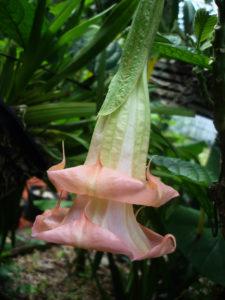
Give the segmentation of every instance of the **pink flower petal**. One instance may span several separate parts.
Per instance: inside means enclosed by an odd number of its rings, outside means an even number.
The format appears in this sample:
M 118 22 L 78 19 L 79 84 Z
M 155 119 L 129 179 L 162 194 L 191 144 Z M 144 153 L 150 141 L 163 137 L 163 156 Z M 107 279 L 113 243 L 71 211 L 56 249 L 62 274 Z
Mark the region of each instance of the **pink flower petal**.
M 171 234 L 166 234 L 164 237 L 151 230 L 148 228 L 141 225 L 140 225 L 142 229 L 148 238 L 151 243 L 151 247 L 152 249 L 142 257 L 139 258 L 139 260 L 141 260 L 150 257 L 154 258 L 162 256 L 166 254 L 168 254 L 173 253 L 176 249 L 176 241 L 175 237 Z
M 131 253 L 125 244 L 112 233 L 104 228 L 91 222 L 87 217 L 85 208 L 90 199 L 86 200 L 83 196 L 76 198 L 74 205 L 70 209 L 66 208 L 60 208 L 52 214 L 52 211 L 49 210 L 36 218 L 35 222 L 32 229 L 32 236 L 48 242 L 58 243 L 91 250 L 92 249 L 100 251 L 106 251 L 114 253 L 127 253 L 131 256 Z M 51 227 L 53 223 L 55 227 Z
M 55 209 L 46 211 L 43 215 L 37 217 L 33 227 L 32 236 L 50 242 L 65 244 L 86 249 L 92 249 L 127 255 L 132 261 L 150 257 L 157 257 L 174 251 L 175 247 L 170 239 L 174 239 L 172 235 L 167 235 L 163 237 L 156 233 L 142 226 L 137 223 L 133 213 L 132 206 L 126 204 L 107 201 L 103 204 L 101 199 L 91 199 L 85 196 L 78 196 L 73 205 L 70 209 L 64 208 Z M 101 203 L 103 208 L 100 211 L 98 208 Z M 96 224 L 93 220 L 100 222 L 101 224 Z M 93 208 L 96 204 L 96 210 Z
M 170 199 L 179 195 L 174 189 L 162 183 L 159 179 L 148 172 L 148 181 L 144 183 L 138 180 L 120 172 L 119 171 L 107 168 L 101 165 L 100 160 L 94 165 L 84 165 L 76 167 L 64 169 L 65 170 L 60 169 L 56 170 L 49 169 L 47 173 L 49 178 L 56 188 L 81 195 L 88 195 L 93 197 L 133 204 L 158 207 L 170 200 Z

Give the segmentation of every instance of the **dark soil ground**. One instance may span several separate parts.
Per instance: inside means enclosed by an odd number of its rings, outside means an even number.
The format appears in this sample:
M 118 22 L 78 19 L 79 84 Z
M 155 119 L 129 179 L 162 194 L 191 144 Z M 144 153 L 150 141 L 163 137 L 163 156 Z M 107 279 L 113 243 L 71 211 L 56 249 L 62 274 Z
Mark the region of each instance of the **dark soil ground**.
M 1 264 L 0 269 L 0 299 L 20 300 L 21 299 L 33 300 L 50 299 L 62 300 L 66 299 L 83 300 L 100 300 L 101 296 L 97 287 L 96 282 L 93 278 L 89 263 L 86 258 L 86 264 L 76 268 L 76 264 L 77 250 L 70 246 L 46 244 L 38 245 L 34 245 L 35 241 L 30 239 L 29 230 L 20 230 L 17 234 L 17 239 L 20 238 L 20 245 L 7 253 L 4 260 Z M 110 272 L 108 268 L 108 262 L 104 255 L 98 273 L 98 277 L 101 281 L 102 286 L 111 299 L 113 299 Z

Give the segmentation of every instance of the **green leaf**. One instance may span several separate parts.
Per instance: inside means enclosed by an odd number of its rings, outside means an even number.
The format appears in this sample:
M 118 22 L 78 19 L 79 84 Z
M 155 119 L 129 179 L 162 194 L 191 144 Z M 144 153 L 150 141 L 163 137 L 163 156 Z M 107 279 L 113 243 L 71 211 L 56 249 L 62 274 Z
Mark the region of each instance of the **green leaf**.
M 24 63 L 20 68 L 17 74 L 15 85 L 9 98 L 9 102 L 12 103 L 16 101 L 19 102 L 18 95 L 20 95 L 26 87 L 28 82 L 37 68 L 41 65 L 42 61 L 47 57 L 48 57 L 54 47 L 53 46 L 55 36 L 58 31 L 62 27 L 81 0 L 74 0 L 66 1 L 66 5 L 62 7 L 60 12 L 42 36 L 40 34 L 43 28 L 43 23 L 45 20 L 44 16 L 45 14 L 45 0 L 39 0 L 36 11 L 35 18 L 33 23 L 28 46 L 23 56 L 22 56 Z
M 68 0 L 70 1 L 66 1 L 66 5 L 60 8 L 62 9 L 50 26 L 49 25 L 48 31 L 52 33 L 50 34 L 55 34 L 67 20 L 69 17 L 72 11 L 74 10 L 81 0 Z
M 0 0 L 0 31 L 5 35 L 10 38 L 15 40 L 15 41 L 24 48 L 27 43 L 32 25 L 35 10 L 34 6 L 29 3 L 25 0 Z
M 188 155 L 193 156 L 197 157 L 200 153 L 204 152 L 203 151 L 205 147 L 206 149 L 207 145 L 204 141 L 199 141 L 201 142 L 194 142 L 188 143 L 181 145 L 180 145 L 176 148 L 184 152 L 190 154 Z
M 34 57 L 32 60 L 29 56 L 28 58 L 30 61 L 30 67 L 26 65 L 26 69 L 21 71 L 24 78 L 23 80 L 20 79 L 21 75 L 18 76 L 19 78 L 17 85 L 17 89 L 15 93 L 16 94 L 22 89 L 23 89 L 29 79 L 35 70 L 41 63 L 43 60 L 51 54 L 54 48 L 54 41 L 56 33 L 60 30 L 67 20 L 72 12 L 74 10 L 81 0 L 71 0 L 67 1 L 65 7 L 64 6 L 60 12 L 47 29 L 44 34 L 39 41 L 38 39 L 34 40 L 33 44 L 37 44 L 35 51 L 32 52 Z M 37 27 L 35 23 L 33 25 L 34 32 L 36 31 Z M 40 0 L 37 7 L 40 6 Z M 39 19 L 37 17 L 37 22 Z M 41 13 L 41 6 L 40 11 Z M 38 10 L 37 13 L 38 15 Z
M 151 174 L 153 175 L 162 178 L 160 177 L 170 178 L 177 181 L 178 182 L 182 182 L 182 180 L 178 177 L 176 177 L 169 172 L 167 171 L 157 170 L 153 169 L 155 170 L 151 170 Z
M 179 60 L 198 66 L 205 68 L 210 69 L 212 68 L 210 64 L 210 58 L 205 55 L 196 52 L 196 49 L 188 47 L 183 46 L 179 46 L 167 43 L 157 42 L 156 41 L 153 45 L 153 49 L 168 57 Z
M 68 122 L 61 124 L 48 124 L 48 128 L 67 132 L 67 133 L 73 131 L 77 130 L 78 129 L 85 129 L 92 123 L 96 121 L 96 119 L 95 117 L 87 120 L 80 120 L 76 122 Z M 43 130 L 42 128 L 41 130 Z
M 76 89 L 76 90 L 69 95 L 69 96 L 62 100 L 65 102 L 80 102 L 91 101 L 95 101 L 96 96 L 96 92 L 93 88 L 93 90 L 82 90 Z
M 84 163 L 87 156 L 87 152 L 85 153 L 83 153 L 78 155 L 72 156 L 70 156 L 70 160 L 73 165 L 73 166 L 85 164 Z
M 90 61 L 100 53 L 125 27 L 129 22 L 135 10 L 139 0 L 124 0 L 118 3 L 107 18 L 102 26 L 98 31 L 91 41 L 80 50 L 66 67 L 58 74 L 53 77 L 47 84 L 47 90 L 61 80 L 83 67 Z
M 38 89 L 37 88 L 37 93 L 34 92 L 33 94 L 29 95 L 30 90 L 29 92 L 28 90 L 28 95 L 24 94 L 24 99 L 26 96 L 26 103 L 30 105 L 37 104 L 41 104 L 39 103 L 46 102 L 52 100 L 60 100 L 64 101 L 68 99 L 68 94 L 69 94 L 67 90 L 56 90 L 46 93 L 40 93 L 42 92 Z
M 156 35 L 155 42 L 170 43 L 174 45 L 178 45 L 181 44 L 182 40 L 180 36 L 176 34 L 161 34 L 157 33 Z
M 216 180 L 215 175 L 209 170 L 205 167 L 202 166 L 198 164 L 187 161 L 182 160 L 178 158 L 174 158 L 161 156 L 157 156 L 153 158 L 153 163 L 159 166 L 162 166 L 166 168 L 173 174 L 177 176 L 181 176 L 185 179 L 194 183 L 205 186 L 209 186 L 212 182 Z
M 61 36 L 54 46 L 54 50 L 55 49 L 64 45 L 67 43 L 71 43 L 71 41 L 72 41 L 79 38 L 80 37 L 85 33 L 87 32 L 87 30 L 91 27 L 89 26 L 95 23 L 95 22 L 101 18 L 113 8 L 111 6 L 110 8 L 95 16 L 82 23 L 68 31 Z
M 39 0 L 37 5 L 35 13 L 31 30 L 28 42 L 27 48 L 25 52 L 25 56 L 23 59 L 23 60 L 26 65 L 26 60 L 30 60 L 28 61 L 31 62 L 33 58 L 33 56 L 40 42 L 40 41 L 42 30 L 45 26 L 44 26 L 46 19 L 45 20 L 46 6 L 46 0 Z
M 200 207 L 204 210 L 209 218 L 214 219 L 214 206 L 212 200 L 209 196 L 208 193 L 208 189 L 195 184 L 192 184 L 190 187 L 190 191 L 195 199 L 199 202 Z
M 7 100 L 7 98 L 10 92 L 10 90 L 12 87 L 14 75 L 15 66 L 15 62 L 11 59 L 10 58 L 6 58 L 4 63 L 2 67 L 0 78 L 0 95 L 2 99 Z M 15 57 L 16 55 L 16 48 L 15 43 L 10 43 L 9 48 L 8 55 L 11 57 Z
M 195 112 L 181 107 L 169 106 L 167 106 L 167 105 L 155 102 L 151 102 L 151 113 L 163 114 L 170 115 L 188 116 L 193 117 L 195 114 Z
M 200 47 L 200 50 L 203 51 L 207 49 L 212 47 L 212 41 L 211 40 L 207 40 L 203 43 L 202 44 Z
M 67 1 L 63 1 L 49 6 L 49 12 L 55 16 L 59 15 L 68 5 L 70 1 L 71 0 L 65 0 Z
M 40 199 L 42 200 L 35 200 L 33 201 L 34 205 L 38 207 L 40 210 L 44 211 L 48 209 L 53 209 L 57 204 L 58 200 L 50 199 L 42 199 L 44 200 Z M 60 206 L 61 207 L 71 207 L 72 205 L 72 201 L 61 201 Z
M 199 239 L 196 239 L 196 235 L 199 218 L 200 214 L 197 210 L 190 208 L 182 206 L 178 206 L 171 214 L 168 221 L 166 221 L 166 227 L 168 231 L 174 234 L 177 240 L 178 247 L 184 255 L 202 275 L 207 277 L 215 282 L 225 286 L 225 254 L 225 242 L 220 232 L 217 237 L 213 237 L 212 234 L 211 228 L 205 227 Z
M 44 131 L 43 136 L 46 136 L 52 139 L 53 139 L 55 135 L 60 141 L 64 139 L 67 139 L 69 141 L 70 139 L 75 141 L 76 142 L 80 144 L 87 150 L 89 149 L 89 143 L 85 140 L 77 135 L 78 134 L 64 132 L 59 130 L 49 129 L 51 130 L 48 130 Z
M 67 103 L 57 102 L 59 103 L 44 104 L 38 105 L 31 107 L 28 108 L 26 113 L 25 116 L 25 122 L 30 125 L 37 125 L 44 124 L 57 120 L 76 117 L 80 117 L 84 116 L 85 117 L 90 116 L 95 114 L 96 106 L 94 103 L 87 103 L 89 102 L 82 103 L 76 102 L 78 103 Z
M 167 43 L 171 44 L 170 43 L 172 44 L 172 41 L 168 38 L 167 34 L 165 34 L 157 33 L 155 37 L 155 40 L 153 41 L 158 42 Z
M 13 103 L 21 92 L 25 89 L 26 85 L 35 69 L 39 64 L 39 62 L 36 56 L 38 47 L 40 43 L 41 34 L 43 26 L 45 19 L 45 8 L 46 0 L 39 0 L 36 9 L 35 14 L 33 19 L 33 23 L 30 32 L 29 37 L 26 48 L 22 55 L 23 64 L 18 66 L 15 79 L 15 83 L 13 87 L 12 92 L 8 100 L 8 104 L 16 104 Z
M 107 71 L 116 72 L 116 71 L 118 68 L 119 62 L 122 54 L 122 50 L 121 47 L 117 41 L 114 41 L 107 47 L 106 52 L 106 56 L 105 67 Z
M 217 22 L 217 16 L 215 15 L 209 15 L 209 11 L 208 13 L 205 8 L 201 8 L 199 9 L 198 9 L 195 16 L 194 29 L 195 35 L 199 43 L 205 40 L 213 30 Z

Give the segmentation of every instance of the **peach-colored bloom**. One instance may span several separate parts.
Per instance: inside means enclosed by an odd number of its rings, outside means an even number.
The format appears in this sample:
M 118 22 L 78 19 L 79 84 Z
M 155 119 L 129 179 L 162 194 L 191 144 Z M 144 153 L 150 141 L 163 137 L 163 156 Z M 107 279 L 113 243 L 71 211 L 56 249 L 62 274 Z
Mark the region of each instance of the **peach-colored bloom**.
M 149 257 L 157 257 L 174 251 L 176 242 L 173 236 L 169 234 L 163 237 L 149 229 L 138 224 L 133 212 L 132 206 L 124 203 L 146 205 L 158 207 L 174 197 L 178 196 L 178 193 L 170 187 L 165 185 L 156 177 L 150 174 L 147 168 L 147 182 L 144 183 L 118 171 L 103 167 L 99 160 L 95 165 L 85 165 L 72 168 L 61 169 L 62 165 L 54 166 L 48 170 L 48 176 L 56 188 L 78 194 L 78 195 L 71 208 L 59 208 L 59 205 L 52 210 L 48 210 L 42 215 L 37 217 L 33 229 L 33 236 L 49 242 L 61 243 L 83 248 L 116 253 L 121 253 L 129 256 L 131 260 L 137 260 Z
M 133 204 L 157 207 L 161 206 L 172 198 L 178 196 L 177 191 L 161 182 L 160 179 L 150 174 L 149 167 L 145 167 L 148 148 L 150 125 L 149 114 L 150 116 L 148 94 L 145 70 L 137 83 L 136 87 L 130 94 L 129 99 L 115 111 L 107 116 L 99 118 L 95 129 L 86 163 L 82 166 L 64 169 L 65 165 L 65 157 L 63 153 L 63 162 L 50 168 L 47 173 L 49 178 L 56 188 L 78 194 L 71 208 L 60 208 L 58 204 L 54 209 L 45 211 L 42 215 L 37 217 L 33 227 L 33 236 L 49 242 L 61 243 L 83 248 L 125 254 L 133 261 L 151 257 L 156 257 L 173 252 L 176 246 L 175 238 L 170 234 L 162 236 L 139 224 L 133 211 Z

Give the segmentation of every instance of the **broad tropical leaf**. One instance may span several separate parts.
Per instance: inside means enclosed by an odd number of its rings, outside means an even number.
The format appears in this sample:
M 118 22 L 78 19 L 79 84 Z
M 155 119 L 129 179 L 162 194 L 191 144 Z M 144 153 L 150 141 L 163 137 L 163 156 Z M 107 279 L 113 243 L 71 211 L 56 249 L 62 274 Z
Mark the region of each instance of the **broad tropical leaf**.
M 157 156 L 153 158 L 153 163 L 159 166 L 162 166 L 166 168 L 173 174 L 177 176 L 181 176 L 185 179 L 200 185 L 207 186 L 211 184 L 212 182 L 216 180 L 215 175 L 209 170 L 207 168 L 200 165 L 196 163 L 194 163 L 187 161 L 182 160 L 178 158 L 174 158 L 161 156 Z

